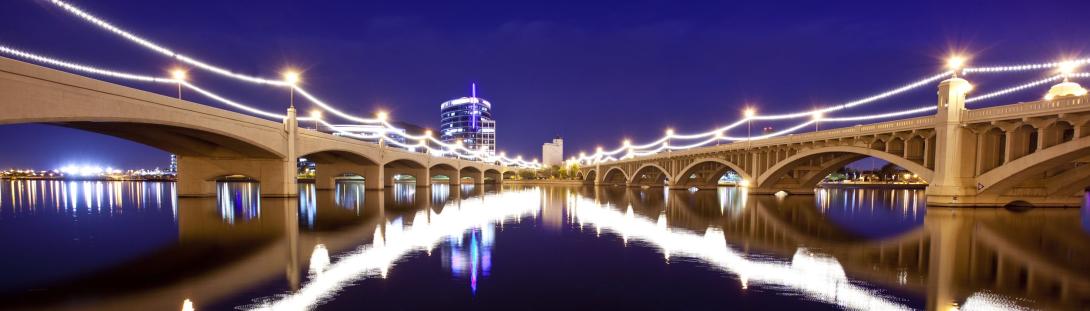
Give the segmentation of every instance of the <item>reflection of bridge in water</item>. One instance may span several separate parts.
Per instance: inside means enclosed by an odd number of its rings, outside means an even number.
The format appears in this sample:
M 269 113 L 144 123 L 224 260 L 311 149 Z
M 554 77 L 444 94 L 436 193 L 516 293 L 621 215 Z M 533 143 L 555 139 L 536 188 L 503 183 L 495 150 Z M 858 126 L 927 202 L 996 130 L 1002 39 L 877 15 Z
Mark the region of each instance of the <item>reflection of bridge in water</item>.
M 744 285 L 767 284 L 785 286 L 821 300 L 851 308 L 884 306 L 904 308 L 903 302 L 872 290 L 871 284 L 920 299 L 925 296 L 927 309 L 978 303 L 994 303 L 995 297 L 1033 300 L 1032 307 L 1055 308 L 1085 308 L 1090 290 L 1090 270 L 1079 261 L 1090 248 L 1090 239 L 1082 232 L 1075 209 L 1032 210 L 1019 215 L 1005 210 L 971 210 L 929 209 L 920 223 L 874 239 L 834 216 L 833 205 L 803 197 L 748 196 L 734 188 L 695 192 L 601 187 L 543 187 L 529 193 L 516 186 L 473 186 L 418 188 L 412 185 L 399 186 L 389 192 L 364 190 L 360 184 L 342 183 L 329 192 L 303 186 L 300 199 L 261 198 L 254 218 L 227 213 L 219 200 L 208 198 L 187 198 L 178 200 L 179 244 L 53 288 L 43 294 L 4 300 L 6 306 L 46 309 L 175 309 L 187 298 L 200 308 L 221 305 L 245 291 L 268 283 L 286 284 L 293 294 L 255 307 L 284 306 L 314 306 L 360 278 L 384 276 L 397 259 L 414 250 L 432 250 L 443 237 L 459 234 L 490 221 L 533 215 L 549 227 L 575 221 L 632 239 L 649 241 L 669 257 L 694 255 L 715 265 L 748 269 L 726 269 L 739 276 Z M 853 196 L 870 206 L 878 206 L 909 214 L 920 195 L 898 195 L 888 204 L 877 204 Z M 54 304 L 64 298 L 96 297 L 94 306 Z M 817 199 L 841 200 L 836 194 L 820 194 Z
M 193 198 L 177 198 L 178 243 L 102 270 L 53 285 L 46 291 L 5 298 L 0 307 L 57 310 L 175 310 L 187 299 L 200 309 L 271 281 L 286 281 L 290 290 L 298 290 L 307 274 L 313 277 L 318 264 L 329 262 L 328 254 L 341 252 L 384 239 L 389 222 L 412 225 L 418 212 L 432 210 L 424 215 L 441 214 L 444 206 L 461 204 L 462 200 L 496 191 L 497 186 L 487 185 L 436 186 L 419 188 L 412 184 L 395 186 L 391 195 L 383 191 L 364 191 L 364 185 L 356 183 L 338 183 L 333 191 L 317 190 L 310 184 L 300 188 L 300 198 L 263 198 L 251 200 L 245 197 Z M 110 203 L 111 188 L 100 191 L 82 192 L 72 200 Z M 17 202 L 29 203 L 42 198 L 22 198 L 12 193 Z M 90 298 L 95 297 L 91 305 L 70 302 Z M 172 199 L 174 193 L 164 193 L 163 199 Z
M 1081 262 L 1090 250 L 1090 237 L 1069 233 L 1081 231 L 1077 209 L 1033 210 L 1021 213 L 1004 210 L 959 210 L 930 208 L 919 226 L 888 237 L 871 239 L 838 225 L 815 207 L 814 197 L 791 197 L 747 196 L 735 188 L 722 188 L 718 191 L 665 191 L 661 189 L 594 188 L 586 187 L 582 196 L 592 197 L 595 204 L 604 204 L 626 213 L 698 235 L 720 230 L 729 245 L 746 254 L 770 254 L 780 258 L 791 258 L 802 249 L 829 255 L 835 258 L 849 277 L 927 297 L 927 308 L 934 310 L 961 304 L 975 294 L 989 293 L 1034 301 L 1033 306 L 1051 309 L 1087 307 L 1090 293 L 1090 269 Z M 670 245 L 657 245 L 668 250 L 677 248 Z M 901 204 L 898 208 L 913 208 L 907 204 Z

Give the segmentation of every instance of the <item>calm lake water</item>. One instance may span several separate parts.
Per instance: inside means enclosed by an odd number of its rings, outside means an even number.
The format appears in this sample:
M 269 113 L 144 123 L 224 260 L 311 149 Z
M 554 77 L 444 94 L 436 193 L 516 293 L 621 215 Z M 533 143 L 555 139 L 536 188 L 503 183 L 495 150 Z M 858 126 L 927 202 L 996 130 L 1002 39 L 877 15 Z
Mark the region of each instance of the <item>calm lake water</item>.
M 789 309 L 793 310 L 878 309 L 1090 309 L 1090 220 L 1086 209 L 926 209 L 922 190 L 829 189 L 812 196 L 751 196 L 739 187 L 697 192 L 613 187 L 447 186 L 419 187 L 403 183 L 383 191 L 364 191 L 361 183 L 342 183 L 327 192 L 302 184 L 299 199 L 261 198 L 259 184 L 221 183 L 216 198 L 175 198 L 174 183 L 152 182 L 42 181 L 1 181 L 0 186 L 0 265 L 0 309 L 121 310 L 346 309 L 493 309 L 516 310 L 588 309 Z

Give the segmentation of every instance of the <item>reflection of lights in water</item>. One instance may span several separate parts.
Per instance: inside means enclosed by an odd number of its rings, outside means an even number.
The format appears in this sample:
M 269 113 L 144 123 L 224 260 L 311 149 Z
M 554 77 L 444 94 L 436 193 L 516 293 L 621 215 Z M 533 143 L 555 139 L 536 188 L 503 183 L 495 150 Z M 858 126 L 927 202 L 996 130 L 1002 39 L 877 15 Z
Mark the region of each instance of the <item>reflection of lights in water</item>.
M 799 249 L 789 263 L 748 259 L 727 246 L 723 232 L 716 228 L 708 228 L 703 236 L 669 228 L 662 217 L 654 221 L 635 216 L 630 209 L 623 213 L 610 208 L 601 206 L 588 199 L 580 198 L 576 203 L 574 210 L 577 221 L 615 232 L 626 239 L 632 238 L 645 241 L 661 250 L 666 257 L 681 256 L 700 259 L 737 275 L 745 288 L 752 282 L 782 286 L 796 289 L 811 297 L 852 309 L 909 310 L 909 307 L 890 300 L 873 291 L 855 285 L 848 281 L 839 263 L 833 258 L 820 255 L 805 249 Z
M 494 227 L 490 224 L 486 224 L 477 229 L 471 229 L 466 234 L 458 236 L 450 236 L 443 250 L 444 263 L 454 276 L 462 278 L 468 278 L 472 292 L 476 294 L 478 277 L 486 277 L 490 274 L 491 262 L 491 253 L 494 243 Z M 468 235 L 468 244 L 465 242 Z
M 260 193 L 258 184 L 251 182 L 218 182 L 217 193 L 217 204 L 223 220 L 229 224 L 233 224 L 237 221 L 245 222 L 260 217 Z
M 344 287 L 350 285 L 357 280 L 372 276 L 385 277 L 388 270 L 395 262 L 410 252 L 431 249 L 440 242 L 452 236 L 463 236 L 467 230 L 479 227 L 485 224 L 496 223 L 534 213 L 539 207 L 540 189 L 522 191 L 510 191 L 488 196 L 488 200 L 468 200 L 445 207 L 440 214 L 432 210 L 420 211 L 415 214 L 411 225 L 403 226 L 400 218 L 387 224 L 385 236 L 376 228 L 374 242 L 369 245 L 364 245 L 340 258 L 326 268 L 320 277 L 311 279 L 294 293 L 265 300 L 254 305 L 242 307 L 248 309 L 302 310 L 308 309 L 330 298 Z
M 1023 306 L 1016 300 L 1003 296 L 988 292 L 977 292 L 969 296 L 960 308 L 960 310 L 1031 310 L 1031 309 Z M 952 305 L 950 310 L 959 310 L 958 305 Z
M 358 214 L 363 208 L 364 203 L 365 187 L 364 183 L 350 181 L 348 182 L 339 182 L 335 183 L 335 205 L 347 209 L 355 210 Z
M 746 205 L 748 188 L 736 187 L 718 187 L 717 192 L 722 214 L 733 216 L 740 216 L 744 210 Z
M 415 183 L 395 183 L 392 188 L 393 188 L 393 198 L 394 202 L 400 205 L 412 205 L 415 201 L 416 186 Z
M 306 224 L 308 228 L 314 229 L 317 208 L 316 195 L 316 186 L 313 184 L 300 184 L 299 198 L 298 201 L 300 222 Z
M 181 310 L 184 311 L 192 311 L 196 310 L 194 308 L 193 302 L 189 299 L 185 299 L 183 302 Z
M 451 187 L 445 184 L 433 184 L 431 188 L 432 193 L 431 198 L 433 205 L 441 205 L 449 199 L 450 195 L 450 191 Z
M 168 204 L 176 212 L 175 184 L 162 182 L 114 181 L 82 181 L 42 180 L 6 180 L 0 180 L 0 218 L 6 214 L 17 215 L 39 213 L 52 208 L 54 212 L 77 216 L 83 214 L 92 214 L 113 215 L 120 214 L 127 209 L 143 210 L 148 208 L 147 204 L 156 204 L 156 208 L 163 208 Z
M 330 262 L 329 252 L 328 251 L 324 244 L 319 244 L 315 246 L 315 247 L 311 255 L 310 260 L 310 273 L 315 277 L 320 276 L 326 269 L 329 266 Z

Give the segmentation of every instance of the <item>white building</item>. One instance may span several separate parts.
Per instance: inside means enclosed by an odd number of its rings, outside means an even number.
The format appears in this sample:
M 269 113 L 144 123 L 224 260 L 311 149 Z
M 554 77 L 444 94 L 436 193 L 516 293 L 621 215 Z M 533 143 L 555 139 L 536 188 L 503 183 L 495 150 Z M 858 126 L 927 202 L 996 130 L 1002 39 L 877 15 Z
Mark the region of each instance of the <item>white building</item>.
M 558 136 L 553 139 L 551 143 L 544 143 L 542 147 L 542 163 L 549 166 L 558 165 L 562 165 L 564 161 L 563 152 L 563 139 Z

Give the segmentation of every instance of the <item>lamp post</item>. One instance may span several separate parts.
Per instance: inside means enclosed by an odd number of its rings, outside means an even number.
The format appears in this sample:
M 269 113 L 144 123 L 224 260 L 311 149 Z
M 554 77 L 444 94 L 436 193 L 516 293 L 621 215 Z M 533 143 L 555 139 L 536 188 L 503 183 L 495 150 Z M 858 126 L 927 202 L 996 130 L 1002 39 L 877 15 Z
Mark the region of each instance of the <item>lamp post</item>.
M 747 149 L 751 148 L 752 142 L 752 119 L 756 113 L 755 109 L 749 106 L 744 112 L 744 116 L 747 122 Z
M 386 134 L 385 127 L 379 131 L 379 136 L 378 143 L 380 147 L 385 147 Z M 388 117 L 388 113 L 380 110 L 376 113 L 376 117 L 381 123 L 385 124 Z
M 819 124 L 823 117 L 823 113 L 819 111 L 820 112 L 815 112 L 813 115 L 813 119 L 815 127 L 815 132 L 819 131 Z
M 671 128 L 667 128 L 665 134 L 666 134 L 666 138 L 664 142 L 664 147 L 666 150 L 666 152 L 671 152 L 669 145 L 670 138 L 673 136 L 674 132 L 675 131 Z
M 298 73 L 292 70 L 288 70 L 283 73 L 285 83 L 289 83 L 289 96 L 290 103 L 289 107 L 294 109 L 294 91 L 296 87 L 300 80 L 300 77 Z
M 314 128 L 317 132 L 319 129 L 319 120 L 320 120 L 322 116 L 322 112 L 319 110 L 313 110 L 310 115 L 311 117 L 314 121 Z
M 432 131 L 430 129 L 426 129 L 424 134 L 424 138 L 422 140 L 422 144 L 424 147 L 425 153 L 431 154 L 430 153 L 430 139 L 432 135 Z
M 182 85 L 185 80 L 187 75 L 186 71 L 180 69 L 176 69 L 171 72 L 173 78 L 177 83 L 177 98 L 182 100 Z

